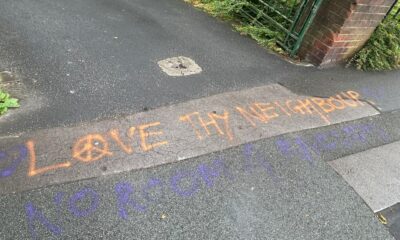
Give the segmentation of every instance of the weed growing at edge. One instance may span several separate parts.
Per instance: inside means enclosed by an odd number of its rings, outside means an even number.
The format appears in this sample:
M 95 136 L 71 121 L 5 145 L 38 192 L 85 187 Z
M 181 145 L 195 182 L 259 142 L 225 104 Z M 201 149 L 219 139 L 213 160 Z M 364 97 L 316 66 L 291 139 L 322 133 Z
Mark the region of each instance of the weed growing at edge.
M 213 16 L 227 21 L 232 21 L 234 29 L 243 35 L 249 36 L 258 42 L 262 46 L 272 50 L 282 55 L 288 55 L 285 51 L 277 45 L 277 41 L 282 37 L 280 32 L 274 29 L 274 27 L 266 25 L 264 27 L 256 26 L 247 21 L 247 19 L 244 19 L 240 11 L 252 2 L 248 0 L 183 0 L 189 3 L 198 8 L 203 10 Z
M 8 109 L 11 108 L 16 108 L 20 106 L 18 102 L 18 99 L 12 98 L 11 97 L 8 93 L 5 92 L 0 89 L 0 115 L 2 115 L 7 112 Z

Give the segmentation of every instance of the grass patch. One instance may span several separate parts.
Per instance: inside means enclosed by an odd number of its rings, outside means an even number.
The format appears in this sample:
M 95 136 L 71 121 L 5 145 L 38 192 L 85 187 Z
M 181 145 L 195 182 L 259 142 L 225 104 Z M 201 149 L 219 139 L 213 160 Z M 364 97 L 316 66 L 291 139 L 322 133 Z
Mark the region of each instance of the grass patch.
M 0 115 L 1 115 L 5 114 L 8 110 L 10 108 L 15 108 L 19 107 L 18 99 L 12 98 L 11 97 L 9 94 L 0 89 Z
M 400 7 L 400 1 L 391 12 L 392 15 L 389 15 L 377 28 L 370 39 L 362 49 L 350 60 L 350 64 L 354 65 L 358 69 L 368 71 L 374 71 L 391 70 L 400 69 L 400 15 L 396 19 L 394 15 Z

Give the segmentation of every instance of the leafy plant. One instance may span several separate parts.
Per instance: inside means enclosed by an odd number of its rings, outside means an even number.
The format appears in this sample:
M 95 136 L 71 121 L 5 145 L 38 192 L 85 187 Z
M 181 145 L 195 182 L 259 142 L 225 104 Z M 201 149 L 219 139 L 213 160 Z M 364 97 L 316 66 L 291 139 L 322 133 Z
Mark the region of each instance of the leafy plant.
M 362 49 L 350 60 L 350 64 L 353 64 L 357 69 L 366 70 L 370 70 L 374 71 L 379 70 L 389 70 L 400 69 L 400 21 L 399 17 L 392 15 L 397 12 L 400 6 L 400 1 L 392 11 L 389 15 L 377 28 L 370 39 Z
M 249 36 L 255 40 L 261 45 L 281 54 L 285 54 L 285 51 L 277 45 L 277 38 L 278 40 L 280 36 L 280 33 L 269 29 L 264 27 L 253 26 L 247 25 L 234 25 L 235 29 L 241 33 Z
M 264 6 L 260 5 L 260 1 L 252 0 L 184 0 L 216 17 L 234 22 L 234 28 L 242 34 L 250 36 L 260 44 L 281 54 L 285 54 L 285 51 L 277 45 L 278 40 L 283 38 L 282 32 L 276 29 L 276 28 L 271 21 L 266 19 L 262 16 L 264 12 L 269 11 Z M 280 0 L 275 2 L 278 9 L 289 9 L 298 0 Z M 269 12 L 268 15 L 285 26 L 285 19 L 281 16 L 273 12 Z
M 201 7 L 205 10 L 206 10 L 211 14 L 216 17 L 219 17 L 226 20 L 235 20 L 238 16 L 238 15 L 244 6 L 248 4 L 248 0 L 197 0 L 197 7 Z
M 9 94 L 1 90 L 0 91 L 0 115 L 6 113 L 9 108 L 15 108 L 19 107 L 18 99 L 12 98 L 11 98 Z

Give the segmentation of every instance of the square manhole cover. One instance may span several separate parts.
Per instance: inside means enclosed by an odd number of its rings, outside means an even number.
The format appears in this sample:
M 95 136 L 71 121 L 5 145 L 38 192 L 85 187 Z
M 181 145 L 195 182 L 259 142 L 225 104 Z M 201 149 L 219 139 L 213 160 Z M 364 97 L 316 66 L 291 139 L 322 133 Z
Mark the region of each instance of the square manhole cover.
M 174 57 L 159 61 L 158 64 L 164 72 L 170 76 L 184 76 L 196 74 L 200 73 L 202 70 L 200 66 L 195 63 L 195 61 L 187 57 L 181 56 L 177 57 Z

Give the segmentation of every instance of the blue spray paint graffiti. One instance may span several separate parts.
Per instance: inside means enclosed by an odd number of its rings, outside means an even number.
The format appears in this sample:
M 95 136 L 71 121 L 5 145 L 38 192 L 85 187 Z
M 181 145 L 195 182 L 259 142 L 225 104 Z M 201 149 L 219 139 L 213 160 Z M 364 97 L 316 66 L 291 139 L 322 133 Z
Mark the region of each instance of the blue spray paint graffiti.
M 229 182 L 234 181 L 238 172 L 233 173 L 228 167 L 226 161 L 220 157 L 209 163 L 200 163 L 190 169 L 183 169 L 172 174 L 166 180 L 161 177 L 150 177 L 143 186 L 137 188 L 130 182 L 117 182 L 114 187 L 116 208 L 118 216 L 124 220 L 128 220 L 136 214 L 142 214 L 163 200 L 167 191 L 183 199 L 188 199 L 205 190 L 210 190 L 216 187 L 218 181 L 224 178 Z M 327 151 L 334 151 L 352 146 L 367 144 L 369 140 L 374 139 L 378 136 L 382 141 L 388 142 L 391 138 L 383 129 L 371 124 L 350 124 L 334 130 L 318 132 L 311 136 L 311 142 L 299 136 L 292 138 L 279 138 L 275 141 L 276 151 L 286 158 L 303 159 L 311 168 L 317 163 L 312 154 L 320 155 Z M 265 172 L 270 179 L 278 186 L 282 179 L 276 172 L 274 167 L 268 160 L 263 151 L 256 151 L 254 144 L 244 144 L 243 149 L 243 158 L 240 163 L 242 173 L 251 174 L 257 170 Z M 86 217 L 96 212 L 99 207 L 101 199 L 96 191 L 90 188 L 84 188 L 71 195 L 69 199 L 67 208 L 71 215 L 78 218 Z M 32 238 L 36 240 L 38 233 L 35 229 L 39 224 L 56 237 L 62 235 L 62 225 L 57 221 L 51 222 L 33 203 L 28 202 L 25 207 L 29 230 Z M 54 196 L 54 204 L 58 210 L 62 207 L 62 203 L 65 193 L 59 192 Z M 78 203 L 84 199 L 90 199 L 90 205 L 83 209 L 78 207 Z
M 187 199 L 200 192 L 201 189 L 211 189 L 215 187 L 217 183 L 221 178 L 225 178 L 230 182 L 235 179 L 234 174 L 230 172 L 226 163 L 220 156 L 208 164 L 204 163 L 200 163 L 193 168 L 178 171 L 170 175 L 169 180 L 165 181 L 159 177 L 150 177 L 142 187 L 136 188 L 132 183 L 124 182 L 117 182 L 114 187 L 117 213 L 120 218 L 124 220 L 128 220 L 136 214 L 145 213 L 153 205 L 161 201 L 164 197 L 166 191 L 173 193 L 179 197 Z M 68 202 L 67 209 L 72 216 L 79 218 L 86 217 L 94 213 L 98 209 L 100 202 L 99 194 L 93 189 L 89 188 L 84 188 L 71 195 Z M 39 225 L 55 236 L 60 236 L 62 232 L 61 225 L 59 219 L 52 221 L 46 218 L 44 214 L 32 203 L 28 202 L 25 207 L 31 238 L 36 239 L 38 234 L 35 227 Z M 265 170 L 275 183 L 279 180 L 274 171 L 273 167 L 261 153 L 254 151 L 254 147 L 251 143 L 243 146 L 243 154 L 245 157 L 242 170 L 246 173 L 251 173 L 256 169 L 260 169 Z M 54 202 L 57 211 L 61 211 L 63 200 L 66 194 L 62 192 L 55 193 Z M 84 209 L 78 208 L 78 203 L 86 198 L 90 200 L 90 205 Z M 180 183 L 185 182 L 184 186 Z
M 122 183 L 118 183 L 115 187 L 115 191 L 117 195 L 117 204 L 118 208 L 119 216 L 124 219 L 128 219 L 128 211 L 127 207 L 131 207 L 136 210 L 140 212 L 144 212 L 147 208 L 131 198 L 131 195 L 135 192 L 133 187 L 132 184 L 125 182 L 120 182 Z
M 192 172 L 186 171 L 185 172 L 181 171 L 174 175 L 171 179 L 171 186 L 173 191 L 179 195 L 185 197 L 190 197 L 199 190 L 199 181 L 197 177 Z M 180 185 L 180 181 L 185 178 L 186 178 L 190 179 L 191 185 L 189 188 L 183 189 Z
M 160 201 L 160 199 L 163 199 L 165 195 L 164 183 L 159 179 L 155 178 L 151 178 L 142 190 L 142 194 L 146 201 L 156 203 Z M 152 194 L 151 194 L 151 190 L 154 193 Z M 158 193 L 157 196 L 155 193 L 159 192 Z M 155 197 L 151 195 L 156 195 Z
M 89 215 L 94 212 L 95 212 L 99 205 L 100 199 L 98 194 L 93 189 L 89 188 L 85 188 L 74 194 L 69 200 L 69 211 L 76 217 L 84 217 Z M 90 197 L 91 201 L 90 206 L 86 209 L 81 209 L 77 206 L 77 202 L 81 201 L 87 197 Z
M 292 140 L 282 138 L 278 139 L 275 143 L 276 146 L 279 152 L 285 157 L 293 158 L 297 156 L 303 156 L 303 159 L 307 161 L 310 165 L 314 165 L 315 164 L 313 159 L 312 156 L 310 149 L 301 137 L 297 137 L 294 139 L 294 143 L 290 141 Z
M 27 218 L 29 230 L 31 235 L 32 240 L 33 239 L 38 239 L 37 232 L 35 228 L 35 224 L 33 224 L 37 221 L 41 223 L 42 225 L 46 227 L 46 229 L 56 236 L 60 236 L 62 232 L 62 230 L 59 226 L 52 223 L 45 217 L 43 213 L 37 210 L 33 203 L 29 202 L 25 205 L 25 210 Z
M 275 143 L 277 150 L 286 158 L 293 158 L 298 157 L 308 162 L 312 165 L 315 164 L 312 153 L 313 152 L 319 157 L 323 154 L 329 152 L 335 152 L 340 150 L 353 149 L 357 147 L 367 146 L 368 142 L 374 140 L 378 140 L 384 143 L 388 143 L 391 139 L 388 133 L 383 129 L 375 125 L 366 123 L 367 124 L 348 124 L 338 129 L 318 132 L 311 136 L 310 140 L 308 141 L 297 135 L 294 139 L 284 138 L 279 138 Z
M 18 167 L 22 162 L 24 160 L 27 158 L 27 148 L 23 145 L 17 145 L 5 151 L 0 151 L 0 162 L 8 160 L 11 156 L 12 153 L 17 153 L 18 151 L 18 157 L 15 158 L 10 165 L 0 170 L 0 178 L 3 178 L 12 176 L 15 172 Z

